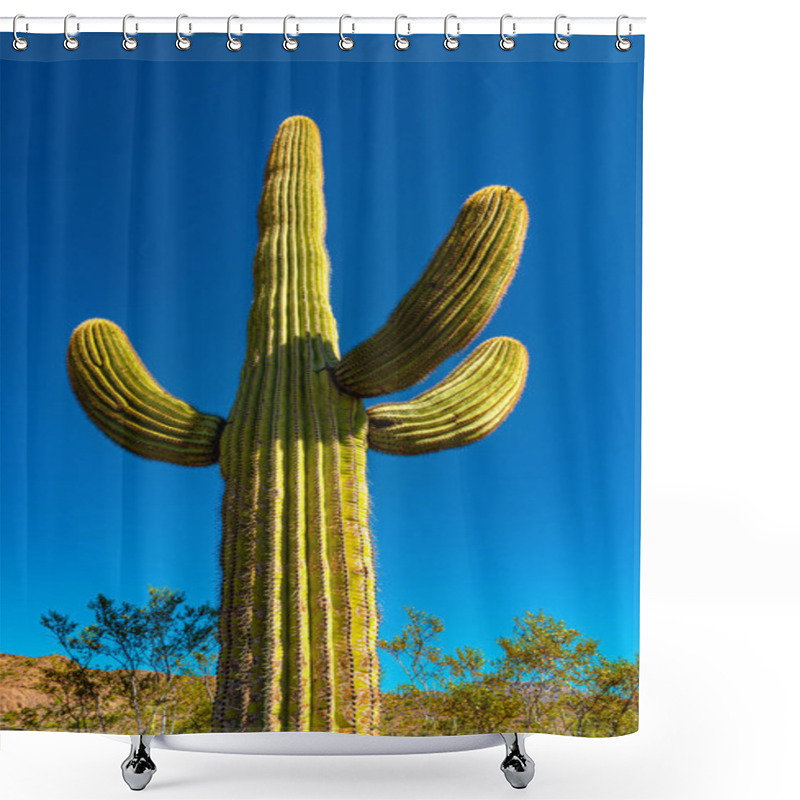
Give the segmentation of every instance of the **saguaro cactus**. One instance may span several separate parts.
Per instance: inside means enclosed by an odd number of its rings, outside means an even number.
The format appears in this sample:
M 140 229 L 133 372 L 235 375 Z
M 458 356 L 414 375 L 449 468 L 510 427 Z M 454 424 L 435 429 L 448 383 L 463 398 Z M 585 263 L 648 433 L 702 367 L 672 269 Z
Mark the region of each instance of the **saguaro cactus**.
M 237 395 L 227 419 L 202 413 L 166 392 L 150 375 L 121 329 L 105 319 L 89 319 L 73 331 L 66 358 L 72 388 L 89 417 L 114 441 L 138 455 L 187 466 L 220 465 L 225 484 L 222 513 L 220 628 L 221 647 L 212 727 L 218 731 L 308 730 L 377 733 L 379 717 L 378 619 L 365 466 L 367 447 L 394 454 L 418 454 L 469 444 L 492 432 L 512 410 L 525 382 L 528 355 L 520 342 L 503 337 L 486 341 L 440 383 L 408 402 L 384 403 L 365 410 L 363 399 L 413 386 L 477 336 L 494 312 L 516 269 L 527 225 L 527 209 L 521 197 L 509 187 L 490 186 L 470 196 L 424 273 L 378 332 L 340 358 L 336 324 L 329 302 L 329 259 L 326 251 L 321 144 L 318 129 L 309 118 L 289 117 L 279 128 L 268 157 L 258 214 L 259 240 L 254 263 L 254 296 L 247 329 L 247 347 Z

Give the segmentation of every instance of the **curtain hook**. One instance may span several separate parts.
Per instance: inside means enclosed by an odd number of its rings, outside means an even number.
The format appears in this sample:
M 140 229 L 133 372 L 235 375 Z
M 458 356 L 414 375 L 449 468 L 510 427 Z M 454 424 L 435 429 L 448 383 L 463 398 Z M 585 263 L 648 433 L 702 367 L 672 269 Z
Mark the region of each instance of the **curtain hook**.
M 515 47 L 516 43 L 515 39 L 511 36 L 507 36 L 504 32 L 504 24 L 506 19 L 512 18 L 512 14 L 503 14 L 500 20 L 500 40 L 499 44 L 500 48 L 506 51 L 512 50 Z M 516 24 L 512 21 L 512 35 L 516 33 Z
M 17 21 L 20 19 L 25 19 L 25 15 L 19 14 L 13 17 L 12 27 L 13 39 L 12 46 L 17 51 L 22 51 L 26 50 L 29 44 L 28 40 L 19 36 L 17 32 Z M 26 31 L 27 29 L 27 22 L 26 24 Z
M 395 17 L 395 40 L 394 45 L 396 49 L 400 51 L 407 50 L 410 46 L 410 41 L 408 38 L 400 36 L 399 31 L 399 19 L 407 19 L 406 15 L 402 14 Z M 410 35 L 410 23 L 407 23 L 408 32 L 406 36 Z
M 64 48 L 70 51 L 76 50 L 79 46 L 79 42 L 77 38 L 69 35 L 68 28 L 69 20 L 77 17 L 75 14 L 67 14 L 64 19 L 64 40 L 63 44 Z M 76 24 L 76 32 L 79 31 L 79 24 Z
M 616 32 L 617 40 L 615 45 L 618 50 L 622 52 L 626 52 L 632 47 L 632 43 L 630 39 L 622 37 L 620 33 L 620 24 L 622 19 L 629 19 L 628 15 L 621 15 L 617 18 L 616 25 Z M 632 32 L 632 26 L 629 22 L 628 27 L 629 36 Z
M 134 15 L 128 14 L 123 17 L 122 26 L 122 35 L 123 33 L 122 47 L 128 51 L 134 51 L 138 46 L 138 39 L 127 36 L 127 21 L 130 19 L 135 19 Z M 136 28 L 138 31 L 138 24 Z
M 353 19 L 349 14 L 345 14 L 340 17 L 339 24 L 339 48 L 345 51 L 351 50 L 354 46 L 354 41 L 352 38 L 344 36 L 343 31 L 343 23 L 345 19 Z M 355 27 L 354 23 L 351 23 L 353 33 L 355 31 Z
M 236 15 L 232 15 L 228 17 L 227 26 L 227 34 L 228 40 L 226 44 L 227 49 L 232 52 L 237 52 L 242 48 L 243 44 L 242 40 L 232 36 L 231 29 L 231 21 L 240 18 Z M 242 26 L 240 26 L 240 33 L 242 30 Z
M 283 33 L 284 36 L 283 47 L 286 51 L 293 51 L 297 49 L 299 45 L 299 41 L 295 38 L 289 37 L 287 30 L 287 24 L 290 19 L 296 19 L 293 15 L 288 15 L 284 18 Z
M 460 30 L 460 22 L 456 23 L 456 36 L 451 36 L 448 31 L 448 23 L 450 19 L 457 18 L 457 14 L 449 14 L 445 17 L 444 24 L 444 36 L 445 34 L 444 45 L 445 49 L 452 51 L 456 50 L 461 45 L 457 37 L 458 37 Z
M 555 17 L 554 28 L 555 39 L 554 44 L 555 50 L 564 51 L 568 49 L 570 45 L 569 39 L 560 36 L 558 29 L 560 19 L 567 19 L 567 15 L 563 14 L 560 14 Z M 567 21 L 567 36 L 570 36 L 570 23 Z
M 182 19 L 188 18 L 188 14 L 179 14 L 176 19 L 176 48 L 182 51 L 188 50 L 191 46 L 191 40 L 188 38 L 181 35 L 180 28 L 180 23 Z M 191 23 L 189 26 L 189 30 L 191 33 Z

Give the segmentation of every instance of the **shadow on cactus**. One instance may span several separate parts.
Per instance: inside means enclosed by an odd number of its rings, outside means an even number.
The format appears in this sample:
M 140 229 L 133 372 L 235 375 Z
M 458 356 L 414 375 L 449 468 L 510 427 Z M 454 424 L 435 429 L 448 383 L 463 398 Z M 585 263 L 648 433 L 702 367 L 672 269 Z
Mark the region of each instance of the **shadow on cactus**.
M 518 263 L 529 216 L 523 199 L 511 188 L 491 185 L 470 196 L 426 269 L 380 330 L 340 358 L 336 323 L 329 301 L 329 261 L 324 239 L 326 221 L 320 134 L 313 120 L 296 115 L 281 124 L 268 157 L 258 212 L 259 240 L 253 267 L 254 295 L 247 328 L 247 347 L 236 398 L 227 419 L 201 412 L 165 391 L 147 371 L 123 331 L 111 321 L 92 318 L 73 332 L 66 357 L 72 389 L 91 420 L 116 443 L 138 455 L 189 467 L 219 463 L 225 484 L 222 512 L 220 646 L 213 723 L 214 731 L 312 730 L 376 734 L 379 722 L 378 618 L 366 472 L 367 447 L 391 454 L 422 454 L 470 444 L 493 432 L 511 411 L 523 389 L 529 361 L 523 344 L 506 336 L 486 340 L 441 382 L 407 402 L 388 402 L 365 408 L 363 399 L 399 391 L 420 382 L 446 359 L 466 347 L 486 325 L 503 296 Z

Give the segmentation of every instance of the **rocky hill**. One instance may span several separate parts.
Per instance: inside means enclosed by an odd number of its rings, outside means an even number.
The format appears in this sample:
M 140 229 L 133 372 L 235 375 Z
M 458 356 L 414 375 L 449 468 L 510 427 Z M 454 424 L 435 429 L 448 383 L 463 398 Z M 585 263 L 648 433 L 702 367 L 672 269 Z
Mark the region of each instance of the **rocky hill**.
M 34 687 L 40 677 L 43 666 L 65 663 L 69 660 L 64 656 L 55 654 L 43 657 L 31 657 L 0 653 L 0 715 L 8 711 L 17 711 L 27 706 L 35 706 L 50 702 L 50 698 L 43 692 Z

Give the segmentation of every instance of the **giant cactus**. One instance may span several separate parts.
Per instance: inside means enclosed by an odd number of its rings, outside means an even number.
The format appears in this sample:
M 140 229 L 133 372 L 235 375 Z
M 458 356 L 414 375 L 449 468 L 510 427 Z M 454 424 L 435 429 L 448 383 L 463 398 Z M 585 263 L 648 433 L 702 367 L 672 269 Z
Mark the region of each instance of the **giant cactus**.
M 74 331 L 67 350 L 68 371 L 74 393 L 93 422 L 115 442 L 139 455 L 190 467 L 220 463 L 225 488 L 222 510 L 220 652 L 212 728 L 218 731 L 306 730 L 377 733 L 379 714 L 378 614 L 365 466 L 367 447 L 394 454 L 420 454 L 471 443 L 493 431 L 509 413 L 521 393 L 527 370 L 527 353 L 520 343 L 504 336 L 485 342 L 444 380 L 409 402 L 383 403 L 366 410 L 362 399 L 404 389 L 422 380 L 447 358 L 467 346 L 485 326 L 503 296 L 518 263 L 527 224 L 527 209 L 521 197 L 509 187 L 490 186 L 471 196 L 424 272 L 379 331 L 340 359 L 336 324 L 329 302 L 329 259 L 326 251 L 321 144 L 317 127 L 309 118 L 289 117 L 279 128 L 268 157 L 258 215 L 259 241 L 254 262 L 254 298 L 249 316 L 246 353 L 236 398 L 226 420 L 197 410 L 166 392 L 150 375 L 121 329 L 105 319 L 87 320 Z

